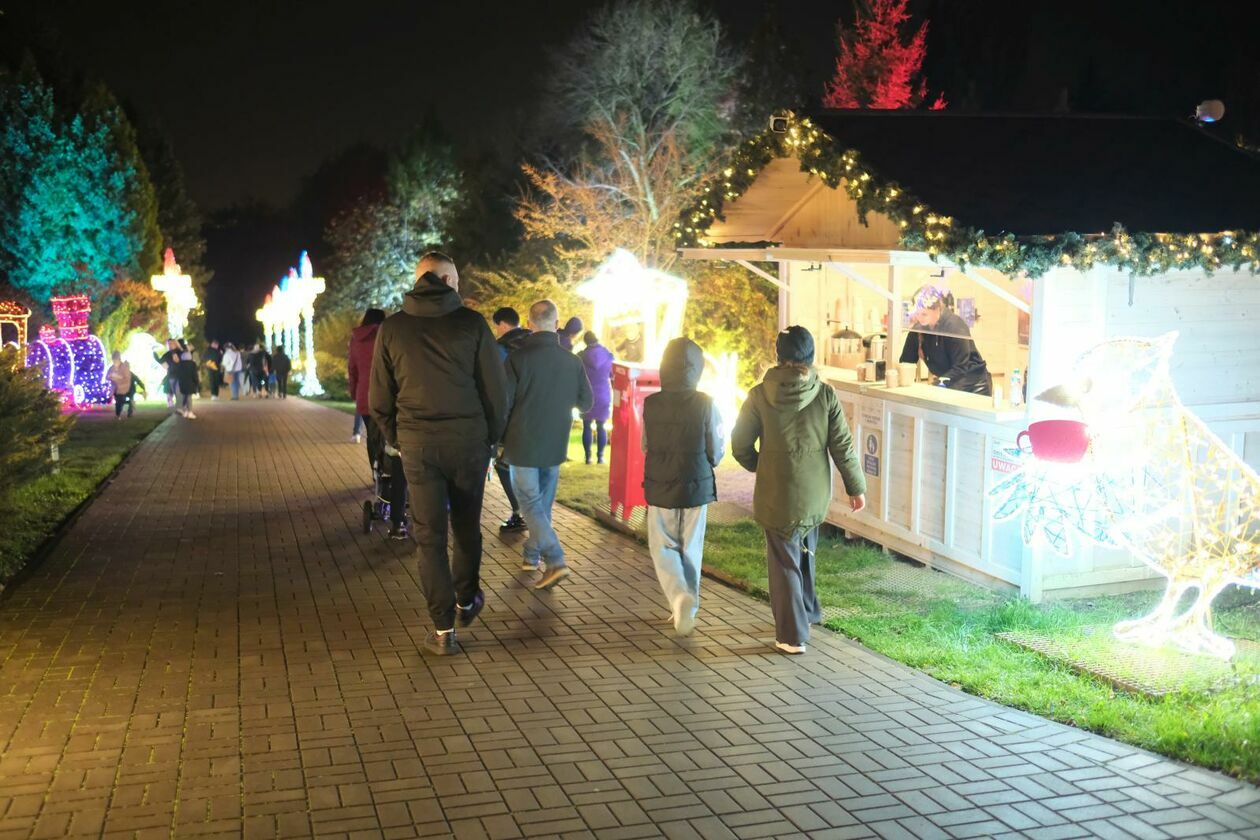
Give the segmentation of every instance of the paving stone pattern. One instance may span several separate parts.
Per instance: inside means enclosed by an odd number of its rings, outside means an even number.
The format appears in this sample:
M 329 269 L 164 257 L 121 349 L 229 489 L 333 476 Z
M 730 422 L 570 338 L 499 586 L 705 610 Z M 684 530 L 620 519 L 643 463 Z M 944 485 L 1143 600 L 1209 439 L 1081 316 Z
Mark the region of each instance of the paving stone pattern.
M 1260 789 L 963 694 L 824 631 L 801 659 L 773 654 L 769 609 L 745 595 L 706 581 L 699 631 L 690 641 L 673 639 L 649 561 L 642 547 L 566 511 L 558 514 L 574 575 L 552 594 L 534 593 L 495 526 L 505 507 L 496 487 L 487 498 L 484 620 L 462 636 L 467 656 L 431 660 L 418 651 L 427 623 L 408 546 L 358 532 L 367 476 L 362 448 L 349 444 L 350 417 L 301 400 L 205 404 L 195 422 L 172 419 L 142 444 L 118 476 L 69 531 L 50 558 L 0 604 L 0 839 L 75 836 L 417 837 L 988 837 L 1260 837 Z

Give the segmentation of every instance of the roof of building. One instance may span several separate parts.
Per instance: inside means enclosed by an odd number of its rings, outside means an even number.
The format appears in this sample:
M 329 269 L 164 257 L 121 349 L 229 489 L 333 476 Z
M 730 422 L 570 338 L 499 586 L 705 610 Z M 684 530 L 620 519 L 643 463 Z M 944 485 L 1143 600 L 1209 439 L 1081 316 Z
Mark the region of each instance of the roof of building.
M 1061 115 L 1045 116 L 965 114 L 937 111 L 830 111 L 812 115 L 812 121 L 842 147 L 858 150 L 864 163 L 885 179 L 894 180 L 938 212 L 951 214 L 962 224 L 991 233 L 1008 232 L 1021 236 L 1066 232 L 1106 233 L 1118 223 L 1130 231 L 1185 233 L 1231 230 L 1260 230 L 1260 157 L 1223 142 L 1203 128 L 1185 121 L 1163 118 Z

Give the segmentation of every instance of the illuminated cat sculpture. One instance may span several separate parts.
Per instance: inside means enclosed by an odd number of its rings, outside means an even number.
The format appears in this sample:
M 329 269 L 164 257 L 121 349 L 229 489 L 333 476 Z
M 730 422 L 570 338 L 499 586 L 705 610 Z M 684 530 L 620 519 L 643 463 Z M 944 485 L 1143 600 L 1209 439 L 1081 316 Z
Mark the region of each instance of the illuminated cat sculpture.
M 1080 356 L 1075 378 L 1037 396 L 1041 402 L 1078 409 L 1090 432 L 1090 451 L 1080 465 L 1051 465 L 1076 470 L 1077 496 L 1092 499 L 1091 510 L 1075 511 L 1070 524 L 1083 534 L 1126 549 L 1169 580 L 1159 605 L 1147 617 L 1115 624 L 1114 633 L 1121 640 L 1157 644 L 1170 643 L 1186 651 L 1230 658 L 1235 645 L 1210 627 L 1211 601 L 1230 583 L 1260 588 L 1260 476 L 1182 405 L 1169 374 L 1169 359 L 1178 334 L 1173 332 L 1156 339 L 1123 338 L 1106 341 Z M 1037 491 L 1018 487 L 1022 476 L 1013 476 L 990 492 L 1007 495 L 1006 515 L 1013 514 L 1016 494 L 1034 500 Z M 1193 589 L 1197 591 L 1191 606 L 1179 614 L 1177 608 L 1184 594 Z M 1033 508 L 1024 506 L 1026 518 Z

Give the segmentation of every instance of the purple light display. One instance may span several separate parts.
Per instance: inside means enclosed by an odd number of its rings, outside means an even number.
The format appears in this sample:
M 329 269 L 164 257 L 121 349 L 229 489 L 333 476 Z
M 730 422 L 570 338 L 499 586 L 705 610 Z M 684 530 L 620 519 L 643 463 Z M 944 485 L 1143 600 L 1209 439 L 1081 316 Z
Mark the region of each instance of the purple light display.
M 90 305 L 85 295 L 71 298 L 53 298 L 53 310 L 58 322 L 60 337 L 53 337 L 51 330 L 40 328 L 40 339 L 32 342 L 27 347 L 26 366 L 40 369 L 49 389 L 61 392 L 64 401 L 77 406 L 108 403 L 112 398 L 110 385 L 106 377 L 106 356 L 104 347 L 100 339 L 87 333 L 87 316 Z

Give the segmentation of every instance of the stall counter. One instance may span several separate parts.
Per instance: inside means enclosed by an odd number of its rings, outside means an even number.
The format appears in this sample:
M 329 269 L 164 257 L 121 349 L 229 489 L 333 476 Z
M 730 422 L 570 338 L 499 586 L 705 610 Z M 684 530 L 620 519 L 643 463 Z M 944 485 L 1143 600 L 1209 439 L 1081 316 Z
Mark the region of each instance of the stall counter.
M 897 402 L 996 424 L 1021 424 L 1026 418 L 1026 406 L 995 408 L 991 397 L 962 392 L 923 383 L 915 383 L 908 386 L 888 388 L 883 381 L 858 381 L 856 370 L 821 366 L 817 368 L 821 378 L 838 389 L 873 398 Z

